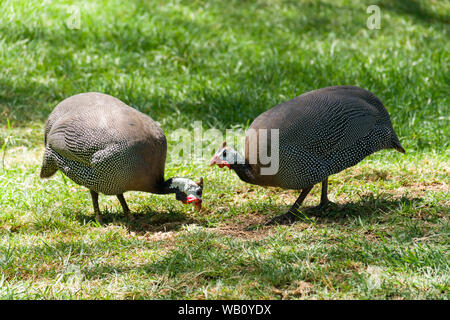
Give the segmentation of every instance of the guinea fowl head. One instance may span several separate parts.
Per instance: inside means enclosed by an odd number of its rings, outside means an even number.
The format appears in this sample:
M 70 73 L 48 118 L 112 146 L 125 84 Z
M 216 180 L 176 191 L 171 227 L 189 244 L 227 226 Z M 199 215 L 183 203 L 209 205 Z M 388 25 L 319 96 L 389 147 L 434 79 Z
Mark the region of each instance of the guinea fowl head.
M 176 199 L 180 201 L 185 204 L 194 203 L 196 209 L 199 210 L 201 209 L 202 197 L 203 181 L 203 177 L 197 182 L 193 182 L 195 181 L 185 178 L 172 178 L 170 182 L 170 189 L 174 190 L 176 195 Z
M 244 163 L 243 159 L 239 153 L 237 151 L 230 147 L 226 146 L 226 142 L 223 142 L 221 147 L 214 155 L 210 161 L 210 166 L 217 165 L 221 168 L 225 166 L 231 169 L 231 166 L 235 164 Z

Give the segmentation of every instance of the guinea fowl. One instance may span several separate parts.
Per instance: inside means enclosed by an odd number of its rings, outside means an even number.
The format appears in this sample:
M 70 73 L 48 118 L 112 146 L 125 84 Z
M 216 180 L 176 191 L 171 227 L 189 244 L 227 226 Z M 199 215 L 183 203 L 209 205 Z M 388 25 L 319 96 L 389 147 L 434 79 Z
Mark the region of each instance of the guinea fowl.
M 250 126 L 245 139 L 245 158 L 224 143 L 210 161 L 210 165 L 226 166 L 235 171 L 241 180 L 252 184 L 301 190 L 301 194 L 288 212 L 273 219 L 267 223 L 290 223 L 296 220 L 300 206 L 314 185 L 322 181 L 322 191 L 319 209 L 324 209 L 329 203 L 327 195 L 328 177 L 358 163 L 366 157 L 379 150 L 393 148 L 400 152 L 405 153 L 394 130 L 388 113 L 380 100 L 370 91 L 354 86 L 334 86 L 311 91 L 271 108 L 256 118 Z M 261 170 L 265 167 L 261 162 L 261 150 L 271 150 L 271 132 L 278 131 L 278 151 L 279 163 L 278 170 L 272 174 L 262 174 Z M 264 130 L 266 135 L 260 135 Z
M 68 98 L 58 104 L 48 118 L 45 129 L 45 149 L 40 176 L 46 178 L 51 177 L 59 169 L 75 182 L 89 188 L 97 221 L 102 222 L 98 202 L 98 193 L 109 195 L 117 195 L 125 214 L 129 215 L 129 209 L 123 195 L 125 191 L 141 191 L 159 194 L 168 194 L 175 193 L 176 199 L 185 203 L 194 203 L 197 210 L 201 209 L 203 178 L 198 183 L 186 178 L 174 177 L 164 181 L 164 175 L 167 147 L 166 138 L 161 128 L 148 116 L 130 107 L 118 99 L 105 94 L 92 92 L 78 94 Z

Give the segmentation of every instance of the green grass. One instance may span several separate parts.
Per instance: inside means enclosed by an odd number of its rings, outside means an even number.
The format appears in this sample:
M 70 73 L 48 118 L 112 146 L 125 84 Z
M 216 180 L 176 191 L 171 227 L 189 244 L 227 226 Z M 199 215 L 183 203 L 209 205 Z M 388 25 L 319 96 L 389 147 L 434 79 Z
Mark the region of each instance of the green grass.
M 449 235 L 449 93 L 449 29 L 450 3 L 446 1 L 155 1 L 53 1 L 0 1 L 0 152 L 0 299 L 241 299 L 446 299 L 450 298 Z M 113 197 L 99 197 L 105 225 L 95 223 L 89 192 L 59 173 L 49 180 L 38 179 L 43 148 L 43 126 L 48 115 L 58 102 L 78 92 L 97 91 L 107 93 L 146 113 L 161 124 L 173 147 L 174 141 L 170 134 L 177 128 L 192 128 L 194 121 L 202 121 L 203 129 L 245 128 L 260 112 L 309 90 L 336 84 L 355 84 L 373 91 L 385 103 L 407 155 L 385 150 L 330 178 L 329 198 L 336 203 L 323 216 L 306 211 L 302 220 L 290 226 L 262 227 L 261 222 L 286 211 L 296 198 L 298 192 L 247 185 L 230 172 L 208 167 L 206 161 L 168 162 L 165 176 L 205 177 L 204 210 L 200 213 L 175 201 L 174 197 L 129 192 L 125 196 L 136 220 L 130 222 L 123 216 L 119 202 Z M 366 7 L 376 3 L 381 9 L 381 30 L 368 30 Z M 66 27 L 70 7 L 76 3 L 81 7 L 80 30 Z M 320 191 L 316 186 L 305 202 L 305 209 L 317 204 Z

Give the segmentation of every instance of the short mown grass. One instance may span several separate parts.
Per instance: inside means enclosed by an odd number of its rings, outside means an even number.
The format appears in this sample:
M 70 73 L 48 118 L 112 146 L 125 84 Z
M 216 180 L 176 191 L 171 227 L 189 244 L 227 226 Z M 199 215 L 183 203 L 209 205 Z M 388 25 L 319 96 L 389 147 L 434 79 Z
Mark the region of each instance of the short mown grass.
M 280 1 L 63 1 L 53 2 L 4 0 L 0 4 L 0 229 L 0 299 L 446 299 L 450 298 L 449 235 L 449 73 L 449 1 Z M 241 182 L 233 172 L 208 167 L 206 161 L 167 162 L 166 176 L 205 177 L 204 204 L 201 213 L 176 201 L 174 197 L 132 192 L 125 194 L 135 219 L 126 220 L 116 197 L 99 197 L 105 224 L 95 223 L 89 191 L 59 173 L 49 180 L 39 180 L 45 119 L 58 102 L 78 92 L 98 91 L 110 94 L 158 120 L 169 139 L 169 152 L 176 142 L 171 135 L 178 128 L 192 129 L 195 121 L 202 121 L 203 129 L 245 128 L 260 112 L 309 90 L 337 84 L 355 84 L 375 92 L 385 104 L 407 155 L 384 149 L 354 167 L 330 177 L 329 198 L 335 203 L 322 215 L 309 208 L 319 203 L 320 189 L 317 185 L 305 202 L 302 220 L 290 226 L 262 226 L 272 216 L 284 213 L 298 196 L 297 191 L 258 187 Z M 367 6 L 374 4 L 381 8 L 381 30 L 367 29 Z M 73 6 L 81 10 L 80 29 L 68 28 Z

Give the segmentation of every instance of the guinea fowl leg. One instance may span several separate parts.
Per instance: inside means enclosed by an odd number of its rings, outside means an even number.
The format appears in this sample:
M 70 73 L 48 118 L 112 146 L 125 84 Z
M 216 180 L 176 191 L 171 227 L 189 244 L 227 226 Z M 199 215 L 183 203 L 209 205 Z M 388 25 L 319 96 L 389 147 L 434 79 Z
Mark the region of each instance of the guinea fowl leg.
M 313 186 L 302 189 L 302 190 L 300 195 L 296 201 L 293 205 L 288 211 L 287 213 L 278 216 L 272 219 L 268 222 L 267 221 L 266 225 L 279 224 L 288 224 L 292 223 L 296 220 L 298 219 L 299 212 L 299 208 L 304 200 L 311 190 Z
M 93 203 L 94 210 L 96 217 L 96 219 L 98 223 L 102 223 L 102 219 L 100 213 L 98 202 L 98 193 L 92 190 L 90 190 L 91 195 Z
M 322 181 L 322 185 L 321 198 L 319 206 L 317 208 L 321 210 L 325 209 L 329 204 L 330 202 L 327 195 L 328 183 L 328 176 L 326 179 Z
M 117 197 L 119 200 L 123 209 L 123 211 L 125 215 L 129 216 L 130 212 L 129 208 L 123 195 L 124 194 L 118 194 Z

